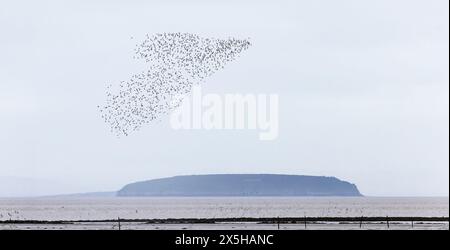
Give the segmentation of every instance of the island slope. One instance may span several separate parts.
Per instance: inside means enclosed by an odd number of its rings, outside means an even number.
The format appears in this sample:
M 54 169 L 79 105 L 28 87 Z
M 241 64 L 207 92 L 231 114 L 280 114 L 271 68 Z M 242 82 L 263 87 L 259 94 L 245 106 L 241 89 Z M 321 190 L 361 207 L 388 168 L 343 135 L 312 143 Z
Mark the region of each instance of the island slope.
M 213 175 L 200 175 L 178 176 L 151 180 L 133 183 L 127 185 L 117 192 L 117 196 L 362 196 L 356 185 L 338 179 L 334 177 L 291 175 L 259 174 L 217 174 Z

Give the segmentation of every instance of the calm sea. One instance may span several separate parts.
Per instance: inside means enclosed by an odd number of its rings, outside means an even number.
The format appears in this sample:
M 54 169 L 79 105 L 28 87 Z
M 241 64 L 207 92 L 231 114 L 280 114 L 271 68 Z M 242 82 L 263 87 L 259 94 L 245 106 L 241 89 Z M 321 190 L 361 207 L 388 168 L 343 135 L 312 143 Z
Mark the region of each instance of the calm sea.
M 306 216 L 311 217 L 334 216 L 339 217 L 400 216 L 449 217 L 449 197 L 433 198 L 414 197 L 410 198 L 386 197 L 331 198 L 323 197 L 319 198 L 287 197 L 210 197 L 206 198 L 170 197 L 163 198 L 30 198 L 0 199 L 0 220 L 95 220 L 125 218 L 123 219 L 179 218 L 219 218 L 242 217 L 301 217 Z

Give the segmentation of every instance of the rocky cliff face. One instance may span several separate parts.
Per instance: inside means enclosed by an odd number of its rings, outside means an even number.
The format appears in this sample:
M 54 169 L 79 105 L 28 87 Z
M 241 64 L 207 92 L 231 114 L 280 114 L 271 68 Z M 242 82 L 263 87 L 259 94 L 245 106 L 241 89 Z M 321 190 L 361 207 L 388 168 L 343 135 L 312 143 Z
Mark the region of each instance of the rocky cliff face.
M 332 177 L 289 175 L 259 174 L 220 174 L 218 175 L 202 175 L 180 176 L 145 181 L 128 184 L 118 191 L 117 196 L 362 196 L 355 185 L 345 181 Z

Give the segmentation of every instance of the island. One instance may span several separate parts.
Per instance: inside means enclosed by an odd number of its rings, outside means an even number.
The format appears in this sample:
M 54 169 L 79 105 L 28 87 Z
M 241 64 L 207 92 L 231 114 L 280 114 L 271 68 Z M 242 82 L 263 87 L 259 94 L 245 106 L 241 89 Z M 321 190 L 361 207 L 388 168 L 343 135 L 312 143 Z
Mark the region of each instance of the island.
M 334 177 L 297 175 L 263 174 L 213 174 L 211 175 L 190 175 L 156 179 L 132 183 L 125 186 L 117 192 L 117 196 L 122 197 L 165 196 L 252 196 L 355 196 L 362 196 L 355 184 L 340 180 Z

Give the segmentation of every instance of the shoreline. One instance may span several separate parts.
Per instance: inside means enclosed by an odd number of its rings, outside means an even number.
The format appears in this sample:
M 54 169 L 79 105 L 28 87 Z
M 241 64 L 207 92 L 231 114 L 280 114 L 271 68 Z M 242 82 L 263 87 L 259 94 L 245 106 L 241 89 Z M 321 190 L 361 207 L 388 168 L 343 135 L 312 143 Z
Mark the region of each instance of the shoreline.
M 391 217 L 385 216 L 387 217 L 275 217 L 256 218 L 252 217 L 230 218 L 178 218 L 156 219 L 130 219 L 124 218 L 93 220 L 0 220 L 0 224 L 62 224 L 85 223 L 101 223 L 128 222 L 137 223 L 160 224 L 204 224 L 227 223 L 249 223 L 272 224 L 292 224 L 311 223 L 342 222 L 340 223 L 351 222 L 410 222 L 414 222 L 418 223 L 423 222 L 450 222 L 449 217 Z
M 388 218 L 376 217 L 360 218 L 352 217 L 350 218 L 241 218 L 213 219 L 136 219 L 96 220 L 49 221 L 24 220 L 14 221 L 0 221 L 0 231 L 5 230 L 115 230 L 161 230 L 165 231 L 178 230 L 207 230 L 205 231 L 216 230 L 228 231 L 243 230 L 249 231 L 256 230 L 345 230 L 449 230 L 449 217 L 396 217 Z

